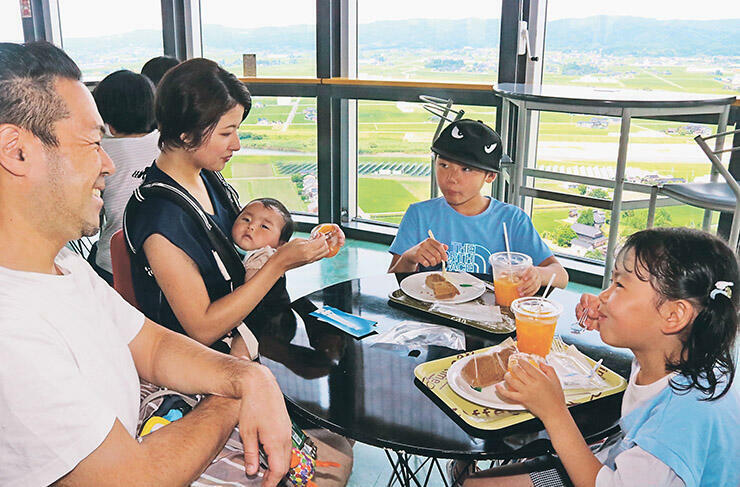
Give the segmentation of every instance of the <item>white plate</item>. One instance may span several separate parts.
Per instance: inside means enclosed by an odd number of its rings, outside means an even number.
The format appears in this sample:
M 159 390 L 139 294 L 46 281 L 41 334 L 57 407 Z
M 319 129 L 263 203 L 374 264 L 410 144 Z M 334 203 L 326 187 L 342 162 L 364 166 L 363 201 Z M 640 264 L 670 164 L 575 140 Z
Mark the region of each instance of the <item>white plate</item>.
M 462 273 L 450 272 L 446 272 L 447 280 L 457 288 L 460 293 L 452 298 L 448 299 L 436 299 L 431 288 L 427 287 L 425 283 L 426 277 L 432 274 L 441 274 L 441 271 L 431 271 L 412 274 L 401 281 L 400 286 L 401 290 L 410 297 L 421 301 L 433 303 L 437 302 L 441 303 L 450 304 L 463 303 L 477 298 L 484 294 L 486 289 L 480 280 Z M 461 287 L 460 284 L 470 284 L 469 287 Z
M 447 372 L 447 380 L 449 385 L 454 392 L 463 398 L 471 402 L 484 406 L 496 409 L 518 411 L 527 409 L 524 406 L 507 402 L 500 398 L 496 392 L 496 383 L 484 388 L 479 392 L 472 388 L 463 378 L 461 372 L 466 363 L 474 357 L 474 354 L 457 361 L 450 366 Z

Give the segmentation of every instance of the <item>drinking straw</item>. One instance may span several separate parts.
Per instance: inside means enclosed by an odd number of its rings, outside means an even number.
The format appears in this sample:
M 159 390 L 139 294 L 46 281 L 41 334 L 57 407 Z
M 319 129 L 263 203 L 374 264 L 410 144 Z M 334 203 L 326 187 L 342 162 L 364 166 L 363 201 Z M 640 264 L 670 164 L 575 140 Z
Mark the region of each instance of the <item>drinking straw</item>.
M 544 294 L 543 292 L 543 297 L 547 297 L 548 295 L 548 293 L 553 282 L 555 277 L 555 273 L 553 273 L 550 278 L 547 285 Z
M 553 282 L 555 277 L 555 273 L 553 273 L 550 278 L 547 285 L 544 293 L 543 294 L 543 298 L 546 298 Z M 537 315 L 541 314 L 542 308 L 542 302 L 540 299 L 539 303 Z
M 442 273 L 444 278 L 446 279 L 446 264 L 445 260 L 442 260 L 441 265 L 442 263 Z M 431 229 L 428 229 L 428 234 L 431 239 L 436 240 L 433 233 L 432 233 Z
M 503 228 L 505 240 L 505 244 L 507 253 L 507 256 L 509 260 L 509 264 L 511 265 L 511 254 L 509 241 L 507 229 L 507 226 L 505 222 L 503 222 Z
M 511 258 L 511 254 L 509 241 L 507 229 L 507 226 L 505 222 L 503 222 L 503 228 L 505 240 L 505 244 L 507 253 L 507 257 L 509 268 L 509 273 L 511 276 L 512 281 L 514 279 Z

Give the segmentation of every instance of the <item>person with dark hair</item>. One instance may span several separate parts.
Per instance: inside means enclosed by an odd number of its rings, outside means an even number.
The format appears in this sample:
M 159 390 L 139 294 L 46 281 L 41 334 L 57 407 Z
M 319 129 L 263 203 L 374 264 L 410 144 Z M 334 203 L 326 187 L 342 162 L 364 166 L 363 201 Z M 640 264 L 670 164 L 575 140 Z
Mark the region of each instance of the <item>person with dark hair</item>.
M 238 335 L 228 344 L 229 335 L 259 304 L 286 271 L 325 257 L 330 252 L 326 239 L 294 239 L 280 246 L 260 270 L 247 281 L 232 290 L 232 282 L 225 280 L 222 273 L 223 263 L 217 260 L 207 236 L 191 215 L 173 201 L 152 195 L 139 203 L 133 217 L 126 216 L 125 227 L 136 257 L 132 260 L 132 277 L 136 298 L 144 314 L 174 331 L 184 334 L 216 350 L 249 356 L 246 344 Z M 251 109 L 251 97 L 245 85 L 213 61 L 199 58 L 186 61 L 168 71 L 157 88 L 155 110 L 160 132 L 159 146 L 162 152 L 153 165 L 147 168 L 143 184 L 164 183 L 193 198 L 223 234 L 229 236 L 237 216 L 236 211 L 206 172 L 220 172 L 240 146 L 238 128 Z M 351 455 L 342 452 L 341 463 L 345 469 L 335 485 L 344 485 L 351 469 Z M 326 445 L 319 445 L 319 456 L 335 451 Z
M 238 422 L 244 446 L 247 475 L 257 475 L 260 443 L 270 464 L 263 479 L 254 476 L 249 485 L 277 486 L 290 466 L 291 424 L 280 389 L 268 369 L 254 362 L 215 352 L 184 336 L 157 325 L 127 303 L 93 271 L 81 257 L 64 247 L 66 242 L 97 233 L 105 177 L 116 170 L 101 145 L 104 124 L 74 62 L 60 49 L 48 43 L 0 44 L 0 272 L 0 485 L 190 485 L 222 449 Z M 184 417 L 136 441 L 140 378 L 183 393 L 209 395 Z
M 287 270 L 324 257 L 329 251 L 325 241 L 297 239 L 282 245 L 266 265 L 250 280 L 232 291 L 230 283 L 225 281 L 211 250 L 211 245 L 195 221 L 173 202 L 153 196 L 145 200 L 127 223 L 128 235 L 135 253 L 145 255 L 146 263 L 134 261 L 132 265 L 133 284 L 137 299 L 144 313 L 173 330 L 187 335 L 208 346 L 228 352 L 225 336 L 247 316 Z M 160 132 L 159 146 L 162 152 L 153 165 L 147 169 L 144 184 L 159 182 L 166 183 L 193 197 L 225 235 L 229 235 L 237 216 L 221 193 L 211 186 L 203 171 L 220 171 L 240 147 L 237 129 L 251 108 L 251 98 L 245 85 L 213 61 L 200 58 L 183 62 L 168 72 L 162 80 L 157 91 L 155 112 Z
M 736 343 L 740 297 L 738 262 L 732 250 L 720 239 L 702 231 L 685 228 L 658 228 L 638 232 L 629 237 L 617 257 L 611 285 L 598 296 L 583 295 L 576 309 L 576 316 L 586 315 L 587 328 L 598 330 L 603 341 L 609 345 L 630 348 L 635 358 L 622 405 L 621 433 L 606 442 L 607 447 L 594 455 L 584 441 L 567 408 L 559 380 L 551 367 L 544 365 L 538 368 L 523 361 L 512 367 L 498 393 L 507 400 L 522 404 L 544 423 L 562 466 L 554 470 L 511 477 L 484 478 L 493 471 L 476 473 L 464 486 L 537 485 L 545 478 L 552 479 L 547 485 L 649 486 L 740 486 L 740 463 L 728 459 L 740 450 L 740 395 L 733 385 L 736 371 Z
M 119 70 L 107 76 L 97 85 L 92 94 L 100 114 L 106 126 L 106 133 L 100 144 L 116 165 L 116 172 L 105 177 L 106 188 L 102 195 L 104 203 L 103 209 L 105 218 L 95 250 L 91 253 L 90 264 L 111 286 L 113 282 L 110 248 L 110 240 L 114 233 L 121 229 L 124 210 L 127 202 L 134 190 L 142 181 L 135 176 L 138 172 L 149 166 L 159 154 L 158 142 L 159 132 L 155 129 L 154 108 L 154 87 L 148 78 L 128 70 Z
M 171 56 L 157 56 L 146 62 L 142 68 L 141 74 L 149 78 L 155 87 L 159 84 L 160 81 L 167 71 L 180 63 L 178 59 Z
M 491 255 L 508 250 L 525 254 L 530 257 L 534 265 L 527 268 L 513 284 L 514 297 L 532 296 L 553 277 L 552 285 L 564 289 L 568 282 L 568 274 L 538 233 L 530 217 L 520 208 L 494 199 L 481 193 L 483 186 L 494 182 L 498 174 L 502 152 L 501 137 L 486 124 L 478 120 L 460 119 L 449 124 L 433 142 L 431 149 L 435 155 L 434 170 L 442 196 L 410 205 L 403 217 L 394 240 L 389 248 L 392 257 L 388 272 L 412 272 L 436 270 L 444 263 L 450 271 L 492 273 Z M 508 244 L 504 235 L 504 226 L 508 227 Z

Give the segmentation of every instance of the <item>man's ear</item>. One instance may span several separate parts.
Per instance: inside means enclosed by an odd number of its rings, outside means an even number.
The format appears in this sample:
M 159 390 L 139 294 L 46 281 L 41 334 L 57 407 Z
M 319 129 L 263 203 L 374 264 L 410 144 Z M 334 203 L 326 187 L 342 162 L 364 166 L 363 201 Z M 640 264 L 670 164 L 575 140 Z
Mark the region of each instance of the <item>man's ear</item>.
M 497 173 L 490 171 L 488 172 L 487 172 L 485 180 L 486 183 L 491 183 L 496 180 L 497 174 Z
M 675 301 L 667 301 L 661 305 L 658 311 L 663 319 L 661 330 L 665 335 L 672 335 L 682 332 L 687 326 L 693 322 L 696 312 L 693 305 L 687 300 L 680 299 Z
M 0 166 L 12 174 L 18 176 L 24 176 L 30 167 L 30 161 L 27 160 L 27 154 L 24 145 L 24 131 L 15 125 L 9 124 L 0 124 Z

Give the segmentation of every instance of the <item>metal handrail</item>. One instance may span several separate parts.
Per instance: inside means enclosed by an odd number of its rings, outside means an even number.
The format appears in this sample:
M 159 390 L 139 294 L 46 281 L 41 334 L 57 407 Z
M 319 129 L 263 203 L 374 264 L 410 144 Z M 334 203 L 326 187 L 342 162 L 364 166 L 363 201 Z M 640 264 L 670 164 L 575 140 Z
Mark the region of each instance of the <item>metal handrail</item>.
M 707 137 L 697 136 L 694 139 L 710 160 L 714 169 L 721 174 L 735 195 L 736 199 L 736 206 L 732 222 L 728 243 L 733 250 L 737 249 L 738 239 L 740 235 L 740 185 L 724 166 L 716 154 L 724 151 L 714 151 L 707 145 L 705 141 L 712 138 L 730 133 L 738 133 L 740 129 L 734 131 L 726 132 Z

